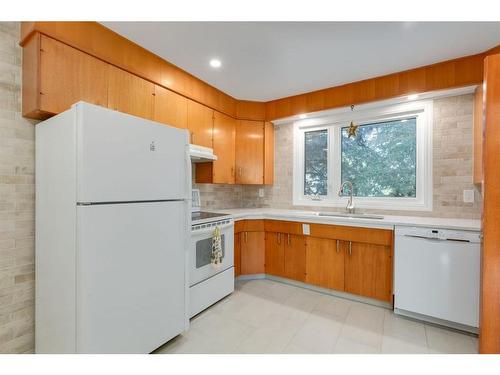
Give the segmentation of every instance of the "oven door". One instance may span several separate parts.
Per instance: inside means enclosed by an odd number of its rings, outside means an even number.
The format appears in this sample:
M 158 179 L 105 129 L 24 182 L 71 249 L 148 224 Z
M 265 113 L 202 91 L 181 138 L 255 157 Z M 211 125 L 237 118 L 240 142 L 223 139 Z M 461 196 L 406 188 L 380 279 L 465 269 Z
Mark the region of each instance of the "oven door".
M 190 265 L 190 287 L 217 274 L 234 266 L 234 223 L 231 221 L 225 221 L 222 223 L 208 223 L 202 228 L 198 228 L 201 226 L 194 226 L 191 234 Z M 221 230 L 221 243 L 223 256 L 220 264 L 214 266 L 211 262 L 213 234 L 217 225 Z

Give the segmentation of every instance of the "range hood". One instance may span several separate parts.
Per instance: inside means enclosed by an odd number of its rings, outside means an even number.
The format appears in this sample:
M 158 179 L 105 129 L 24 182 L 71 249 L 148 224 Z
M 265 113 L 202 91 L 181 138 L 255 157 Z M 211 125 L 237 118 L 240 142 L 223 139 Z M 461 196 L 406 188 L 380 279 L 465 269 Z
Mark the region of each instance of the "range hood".
M 189 147 L 189 154 L 192 162 L 208 162 L 217 160 L 217 156 L 213 154 L 213 149 L 201 146 L 190 144 Z

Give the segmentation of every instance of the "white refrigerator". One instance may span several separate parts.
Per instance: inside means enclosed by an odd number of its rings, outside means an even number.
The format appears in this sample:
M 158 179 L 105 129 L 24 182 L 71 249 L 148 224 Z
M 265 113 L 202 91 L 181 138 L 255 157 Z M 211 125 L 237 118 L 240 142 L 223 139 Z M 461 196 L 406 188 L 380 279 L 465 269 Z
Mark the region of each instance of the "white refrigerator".
M 190 234 L 189 198 L 191 167 L 188 154 L 188 132 L 83 102 L 79 102 L 67 111 L 36 125 L 36 353 L 149 353 L 187 328 L 186 299 L 187 282 L 186 263 Z

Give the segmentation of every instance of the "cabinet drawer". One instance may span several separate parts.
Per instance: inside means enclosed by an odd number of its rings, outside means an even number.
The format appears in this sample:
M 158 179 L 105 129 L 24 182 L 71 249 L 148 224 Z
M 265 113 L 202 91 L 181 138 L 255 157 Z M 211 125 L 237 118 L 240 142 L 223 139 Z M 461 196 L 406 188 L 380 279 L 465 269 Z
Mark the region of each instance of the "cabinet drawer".
M 264 220 L 265 232 L 274 232 L 291 234 L 302 235 L 302 223 L 298 222 L 283 221 L 275 220 Z
M 235 221 L 234 232 L 236 233 L 243 232 L 247 232 L 264 231 L 264 220 L 258 219 L 256 220 L 243 220 Z
M 390 246 L 392 245 L 393 234 L 393 230 L 357 227 L 343 226 L 319 224 L 310 224 L 310 235 L 313 237 L 335 239 L 365 243 Z

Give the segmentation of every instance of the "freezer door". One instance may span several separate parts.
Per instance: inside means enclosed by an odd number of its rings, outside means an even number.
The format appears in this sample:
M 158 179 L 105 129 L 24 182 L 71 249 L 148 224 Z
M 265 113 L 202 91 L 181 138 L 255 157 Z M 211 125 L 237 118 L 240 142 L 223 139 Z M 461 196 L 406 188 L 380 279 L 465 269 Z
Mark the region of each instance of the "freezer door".
M 78 353 L 149 353 L 183 331 L 185 326 L 185 292 L 186 288 L 185 273 L 185 249 L 188 238 L 186 223 L 187 202 L 158 202 L 151 203 L 117 204 L 85 206 L 77 206 L 78 229 L 77 234 L 77 340 L 76 347 Z
M 136 117 L 85 103 L 77 103 L 76 108 L 77 116 L 78 202 L 105 202 L 174 199 L 186 199 L 188 190 L 188 141 L 187 131 L 174 128 Z

